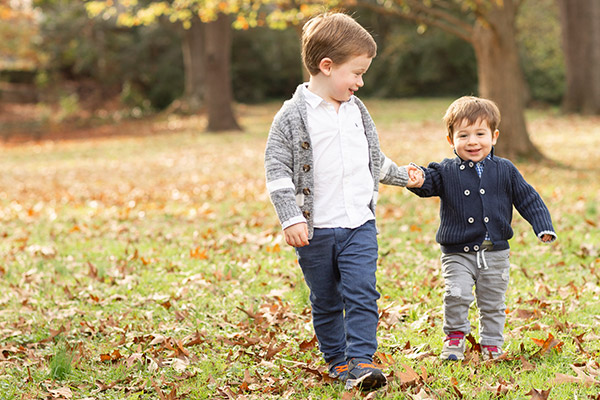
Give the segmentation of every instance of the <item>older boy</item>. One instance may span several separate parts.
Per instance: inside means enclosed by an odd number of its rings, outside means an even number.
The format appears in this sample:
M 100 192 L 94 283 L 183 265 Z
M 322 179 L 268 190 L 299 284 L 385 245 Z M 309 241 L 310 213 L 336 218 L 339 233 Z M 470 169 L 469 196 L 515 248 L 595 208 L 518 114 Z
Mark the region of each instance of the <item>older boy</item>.
M 444 117 L 448 133 L 447 139 L 457 156 L 453 159 L 446 159 L 439 163 L 431 163 L 425 170 L 425 180 L 422 187 L 409 189 L 421 197 L 439 196 L 441 200 L 440 209 L 440 225 L 436 238 L 442 249 L 442 270 L 446 288 L 444 296 L 444 331 L 446 335 L 441 356 L 445 360 L 459 360 L 464 358 L 465 336 L 471 331 L 468 316 L 469 308 L 474 299 L 472 292 L 474 285 L 480 316 L 480 331 L 483 359 L 497 358 L 502 354 L 503 334 L 505 319 L 505 295 L 509 280 L 509 239 L 514 235 L 511 226 L 513 205 L 532 226 L 539 239 L 544 242 L 550 242 L 556 239 L 549 211 L 535 189 L 525 181 L 517 169 L 509 160 L 495 156 L 493 150 L 499 135 L 500 112 L 493 101 L 470 96 L 460 98 L 451 104 Z
M 422 176 L 416 176 L 416 167 L 398 167 L 381 152 L 374 123 L 364 105 L 354 94 L 364 83 L 362 78 L 376 53 L 376 45 L 370 34 L 349 16 L 339 13 L 318 15 L 303 26 L 302 55 L 304 64 L 310 73 L 310 82 L 299 85 L 292 99 L 286 101 L 275 117 L 268 138 L 265 157 L 267 188 L 283 228 L 286 243 L 296 248 L 299 263 L 310 291 L 314 329 L 331 376 L 340 380 L 354 379 L 360 382 L 363 389 L 375 389 L 386 384 L 386 377 L 371 361 L 377 347 L 376 332 L 378 317 L 376 279 L 375 275 L 378 255 L 375 220 L 375 210 L 379 182 L 401 186 L 417 185 Z

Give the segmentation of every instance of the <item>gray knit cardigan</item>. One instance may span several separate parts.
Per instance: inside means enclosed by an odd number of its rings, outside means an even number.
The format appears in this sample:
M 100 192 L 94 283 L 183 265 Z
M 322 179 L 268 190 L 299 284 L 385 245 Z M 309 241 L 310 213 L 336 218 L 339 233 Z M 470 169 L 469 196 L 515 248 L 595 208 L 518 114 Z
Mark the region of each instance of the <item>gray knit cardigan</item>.
M 313 192 L 314 186 L 312 145 L 308 130 L 307 104 L 300 84 L 291 99 L 286 101 L 274 118 L 268 137 L 265 154 L 265 166 L 267 189 L 281 224 L 284 229 L 291 225 L 290 220 L 297 221 L 302 215 L 307 222 L 310 240 L 313 235 L 313 209 L 314 205 Z M 357 97 L 353 97 L 360 110 L 369 149 L 370 159 L 369 167 L 374 180 L 373 196 L 369 206 L 375 215 L 379 182 L 387 184 L 405 187 L 408 181 L 408 175 L 405 167 L 399 167 L 381 152 L 375 125 L 365 106 Z

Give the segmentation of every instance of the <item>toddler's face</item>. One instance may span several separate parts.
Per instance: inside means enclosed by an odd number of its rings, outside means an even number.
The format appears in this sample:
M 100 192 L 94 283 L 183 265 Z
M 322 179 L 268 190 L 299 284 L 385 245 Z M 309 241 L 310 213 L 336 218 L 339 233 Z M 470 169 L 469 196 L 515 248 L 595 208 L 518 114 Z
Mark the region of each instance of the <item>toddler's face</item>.
M 464 160 L 470 160 L 474 162 L 478 162 L 484 159 L 491 152 L 492 148 L 496 143 L 499 133 L 498 129 L 492 132 L 486 120 L 479 119 L 474 123 L 471 124 L 466 118 L 454 125 L 453 137 L 448 137 L 449 144 L 453 147 L 460 158 Z

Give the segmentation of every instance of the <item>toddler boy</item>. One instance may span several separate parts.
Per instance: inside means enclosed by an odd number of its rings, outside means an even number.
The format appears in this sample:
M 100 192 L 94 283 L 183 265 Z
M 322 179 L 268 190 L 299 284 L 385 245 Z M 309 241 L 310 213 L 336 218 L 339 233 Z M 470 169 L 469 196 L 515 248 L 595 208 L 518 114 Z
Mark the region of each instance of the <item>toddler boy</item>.
M 267 189 L 282 226 L 286 242 L 295 248 L 310 294 L 314 330 L 331 376 L 342 381 L 349 379 L 359 380 L 363 389 L 375 389 L 386 384 L 386 377 L 371 361 L 377 348 L 376 331 L 378 320 L 376 273 L 378 250 L 375 221 L 375 210 L 379 182 L 401 186 L 417 186 L 423 179 L 415 166 L 399 167 L 381 152 L 375 126 L 365 106 L 353 93 L 364 85 L 363 77 L 376 54 L 376 44 L 371 35 L 350 16 L 340 13 L 318 15 L 304 25 L 302 39 L 302 61 L 310 73 L 310 82 L 299 85 L 291 99 L 286 101 L 275 117 L 269 133 L 265 155 Z
M 471 331 L 468 316 L 469 308 L 474 299 L 472 291 L 475 285 L 475 293 L 480 314 L 480 340 L 484 359 L 497 358 L 502 354 L 504 341 L 503 332 L 505 321 L 505 295 L 509 281 L 509 239 L 514 235 L 511 226 L 513 205 L 532 226 L 535 233 L 542 242 L 553 242 L 556 237 L 548 209 L 535 189 L 527 183 L 517 169 L 509 160 L 495 156 L 493 149 L 499 135 L 500 112 L 493 101 L 470 96 L 460 98 L 451 104 L 444 117 L 448 133 L 447 139 L 457 156 L 453 159 L 445 159 L 440 163 L 431 163 L 425 169 L 425 181 L 421 187 L 409 189 L 421 197 L 440 196 L 440 225 L 436 237 L 442 251 L 442 271 L 445 282 L 443 331 L 446 335 L 441 356 L 443 360 L 464 360 L 465 338 Z

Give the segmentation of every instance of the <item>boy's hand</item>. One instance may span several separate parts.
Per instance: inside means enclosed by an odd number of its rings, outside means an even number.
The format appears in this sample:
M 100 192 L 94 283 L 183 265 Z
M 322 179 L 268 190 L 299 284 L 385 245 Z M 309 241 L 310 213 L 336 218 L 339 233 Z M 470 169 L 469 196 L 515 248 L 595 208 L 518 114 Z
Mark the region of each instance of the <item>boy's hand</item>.
M 423 171 L 416 165 L 412 163 L 406 166 L 408 174 L 409 179 L 406 188 L 418 188 L 422 186 L 424 182 L 425 177 Z
M 284 236 L 287 244 L 294 247 L 302 247 L 309 244 L 308 237 L 308 230 L 307 223 L 303 222 L 296 224 L 292 225 L 283 230 Z

